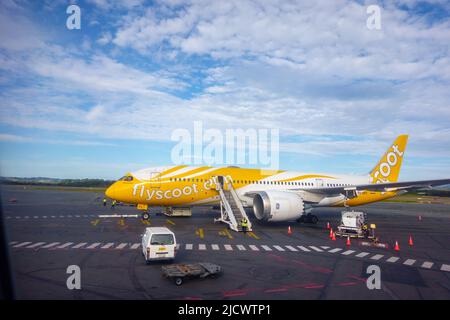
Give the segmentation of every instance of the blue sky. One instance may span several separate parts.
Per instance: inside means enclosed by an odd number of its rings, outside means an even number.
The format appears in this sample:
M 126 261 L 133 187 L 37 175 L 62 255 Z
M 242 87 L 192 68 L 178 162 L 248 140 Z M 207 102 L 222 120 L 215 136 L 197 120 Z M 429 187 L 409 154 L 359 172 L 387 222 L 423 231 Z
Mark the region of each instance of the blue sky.
M 402 180 L 450 177 L 450 6 L 448 1 L 423 1 L 407 0 L 385 1 L 243 1 L 170 0 L 162 1 L 125 0 L 45 1 L 3 0 L 0 5 L 0 128 L 1 176 L 43 176 L 67 178 L 117 178 L 126 172 L 150 166 L 171 164 L 171 151 L 176 143 L 169 138 L 175 129 L 193 130 L 194 121 L 201 121 L 204 127 L 218 130 L 276 128 L 280 135 L 280 168 L 285 169 L 345 173 L 367 173 L 398 134 L 409 133 L 410 139 L 401 175 Z M 66 8 L 73 3 L 81 8 L 81 30 L 66 29 Z M 366 7 L 375 3 L 381 7 L 381 30 L 368 30 Z

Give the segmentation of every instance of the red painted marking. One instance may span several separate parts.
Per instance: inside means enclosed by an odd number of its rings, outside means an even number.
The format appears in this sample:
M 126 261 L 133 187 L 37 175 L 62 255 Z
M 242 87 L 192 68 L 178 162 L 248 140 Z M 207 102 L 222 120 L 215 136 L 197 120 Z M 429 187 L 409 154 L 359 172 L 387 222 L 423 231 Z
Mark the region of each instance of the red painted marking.
M 334 272 L 330 269 L 322 267 L 311 265 L 310 265 L 299 260 L 292 260 L 293 263 L 300 265 L 310 270 L 319 272 L 324 273 L 331 273 Z
M 266 293 L 280 292 L 284 292 L 289 290 L 286 288 L 275 288 L 273 289 L 267 289 L 263 291 Z
M 303 288 L 308 289 L 323 288 L 325 286 L 323 285 L 308 285 L 310 286 L 306 286 Z
M 247 294 L 247 292 L 238 292 L 234 293 L 225 293 L 224 292 L 223 297 L 229 297 L 242 296 Z
M 202 298 L 198 297 L 185 297 L 182 299 L 187 300 L 202 300 Z
M 367 279 L 363 278 L 353 275 L 348 275 L 348 277 L 362 282 L 366 282 L 366 280 Z
M 339 286 L 350 286 L 358 284 L 355 282 L 342 282 L 337 284 Z

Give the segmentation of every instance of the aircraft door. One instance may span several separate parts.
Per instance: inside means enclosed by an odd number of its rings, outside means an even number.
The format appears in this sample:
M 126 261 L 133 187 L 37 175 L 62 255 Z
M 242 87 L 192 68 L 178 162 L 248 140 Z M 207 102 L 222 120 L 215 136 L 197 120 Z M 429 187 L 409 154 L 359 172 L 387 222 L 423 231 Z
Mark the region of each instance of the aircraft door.
M 323 179 L 316 179 L 316 186 L 319 187 L 324 187 L 324 183 Z
M 161 182 L 160 173 L 158 172 L 151 172 L 150 175 L 150 182 L 149 187 L 152 188 L 160 188 L 161 186 Z

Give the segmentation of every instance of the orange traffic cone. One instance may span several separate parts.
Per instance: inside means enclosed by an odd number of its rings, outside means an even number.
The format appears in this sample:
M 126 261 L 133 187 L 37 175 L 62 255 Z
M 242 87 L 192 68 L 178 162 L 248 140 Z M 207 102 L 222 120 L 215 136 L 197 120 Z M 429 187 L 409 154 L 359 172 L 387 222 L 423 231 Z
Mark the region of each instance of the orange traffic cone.
M 291 235 L 292 233 L 291 227 L 289 225 L 288 227 L 288 235 Z
M 330 228 L 330 232 L 329 234 L 330 240 L 333 236 L 333 232 L 332 228 Z
M 347 236 L 346 246 L 350 246 L 351 245 L 350 238 L 351 237 Z
M 400 251 L 399 245 L 397 240 L 395 243 L 394 251 L 395 250 L 396 251 Z
M 409 241 L 409 246 L 413 246 L 413 240 L 411 235 L 410 234 Z
M 328 221 L 327 223 L 327 229 L 329 230 L 330 229 L 330 225 Z
M 332 236 L 331 240 L 333 241 L 336 241 L 335 233 L 333 231 Z

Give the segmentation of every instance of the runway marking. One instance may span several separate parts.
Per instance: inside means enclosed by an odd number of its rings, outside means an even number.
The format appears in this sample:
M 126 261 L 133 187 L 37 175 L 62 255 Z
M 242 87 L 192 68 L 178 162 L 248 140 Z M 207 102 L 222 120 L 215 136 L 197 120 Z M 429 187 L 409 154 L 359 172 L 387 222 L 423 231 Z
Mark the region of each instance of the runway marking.
M 308 247 L 318 252 L 323 252 L 323 250 L 314 246 L 310 246 Z
M 26 219 L 27 219 L 30 217 L 28 216 L 23 217 Z
M 259 251 L 259 248 L 255 245 L 249 245 L 250 249 L 254 251 Z
M 257 240 L 261 239 L 253 232 L 248 232 L 247 234 L 248 236 L 253 238 Z
M 233 239 L 233 237 L 229 231 L 229 230 L 225 228 L 217 233 L 220 233 L 218 234 L 222 236 L 226 236 L 230 239 Z
M 75 215 L 75 217 L 80 218 L 80 215 Z
M 397 257 L 393 256 L 394 257 L 391 257 L 385 261 L 389 262 L 394 263 L 400 259 L 401 258 Z
M 347 256 L 355 252 L 354 250 L 348 250 L 346 251 L 341 253 L 342 255 L 346 255 Z
M 99 215 L 96 217 L 103 218 L 125 218 L 129 217 L 136 218 L 139 216 L 136 214 L 107 214 L 109 215 L 104 214 L 103 215 Z M 78 217 L 80 216 L 75 216 Z
M 260 246 L 266 251 L 272 251 L 272 250 L 269 246 L 265 245 Z
M 51 216 L 51 218 L 56 218 L 56 216 Z
M 17 219 L 21 219 L 21 217 L 19 216 L 14 217 Z
M 287 245 L 286 248 L 291 251 L 296 252 L 297 252 L 299 251 L 295 248 L 289 245 Z
M 370 254 L 371 253 L 366 252 L 362 252 L 356 255 L 356 257 L 358 257 L 362 258 Z
M 66 243 L 65 243 L 57 247 L 59 249 L 63 249 L 73 244 L 73 242 L 68 242 Z
M 127 243 L 122 243 L 120 244 L 116 247 L 114 248 L 117 250 L 121 250 L 127 246 L 129 244 Z
M 328 246 L 321 246 L 322 249 L 327 250 L 331 247 Z
M 91 221 L 91 224 L 95 227 L 100 221 L 100 219 L 96 219 L 96 220 Z
M 220 250 L 219 246 L 216 244 L 212 244 L 211 246 L 213 250 Z
M 39 217 L 37 216 L 32 217 L 35 219 L 36 219 Z
M 48 216 L 43 216 L 44 219 L 48 218 L 46 217 Z
M 61 215 L 60 214 L 59 218 L 65 218 L 65 216 Z
M 178 243 L 176 246 L 176 250 L 179 250 L 181 245 Z
M 413 259 L 412 259 L 408 259 L 402 263 L 405 265 L 411 266 L 417 261 Z
M 13 242 L 9 242 L 10 247 L 11 246 L 18 243 L 18 241 L 11 241 Z
M 85 249 L 94 249 L 100 245 L 102 243 L 94 243 L 92 244 Z
M 85 218 L 90 216 L 86 215 L 83 215 L 84 218 L 85 216 Z
M 30 244 L 33 242 L 23 242 L 18 244 L 17 244 L 12 247 L 14 248 L 19 248 Z
M 147 225 L 151 225 L 150 221 L 148 220 L 141 220 L 143 219 L 140 220 L 142 224 Z
M 199 244 L 199 250 L 206 250 L 206 245 L 204 244 Z
M 46 243 L 44 242 L 39 242 L 32 244 L 26 247 L 27 248 L 35 248 L 44 244 Z
M 224 245 L 225 249 L 225 250 L 230 251 L 234 250 L 233 249 L 231 245 L 227 244 Z
M 238 250 L 242 251 L 246 251 L 246 250 L 245 246 L 241 245 L 237 245 Z
M 185 249 L 188 250 L 192 250 L 193 248 L 193 244 L 186 244 Z
M 123 218 L 119 219 L 118 224 L 118 225 L 123 226 L 125 226 L 125 221 Z
M 297 246 L 298 248 L 305 252 L 310 252 L 310 250 L 303 246 Z
M 141 244 L 139 243 L 133 243 L 135 244 L 131 245 L 130 249 L 133 250 L 135 250 L 139 248 Z
M 115 243 L 112 242 L 108 243 L 102 246 L 101 249 L 108 249 L 114 246 L 114 244 Z
M 204 232 L 203 228 L 200 228 L 196 230 L 195 234 L 199 236 L 201 240 L 202 239 L 204 238 Z
M 340 248 L 336 248 L 328 251 L 330 253 L 335 253 L 343 250 Z
M 450 265 L 444 264 L 443 263 L 440 269 L 442 271 L 450 272 Z
M 72 218 L 72 215 L 67 215 L 68 218 Z
M 285 249 L 278 245 L 274 245 L 273 247 L 279 251 L 285 251 Z
M 166 222 L 172 225 L 176 225 L 175 222 L 171 221 L 173 220 L 167 219 L 166 218 Z
M 423 268 L 430 269 L 433 265 L 435 263 L 431 262 L 425 261 L 427 262 L 422 262 L 424 263 L 420 266 Z
M 82 247 L 86 245 L 88 243 L 82 242 L 84 243 L 80 243 L 72 247 L 73 249 L 77 249 Z
M 61 243 L 59 242 L 54 242 L 52 243 L 51 243 L 41 247 L 41 248 L 46 249 L 48 249 L 57 245 Z
M 378 260 L 382 258 L 384 255 L 378 254 L 375 255 L 370 258 L 370 259 L 374 260 Z

